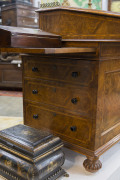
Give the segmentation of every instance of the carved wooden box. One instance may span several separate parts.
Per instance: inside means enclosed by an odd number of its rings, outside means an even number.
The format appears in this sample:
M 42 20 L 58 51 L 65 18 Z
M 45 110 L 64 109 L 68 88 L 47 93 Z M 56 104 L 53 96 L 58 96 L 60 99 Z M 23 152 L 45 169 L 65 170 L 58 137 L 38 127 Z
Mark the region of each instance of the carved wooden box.
M 56 137 L 49 133 L 43 130 L 37 130 L 24 125 L 19 125 L 0 131 L 0 174 L 6 178 L 12 180 L 18 179 L 19 180 L 54 180 L 61 176 L 65 174 L 65 172 L 61 167 L 64 162 L 64 155 L 61 149 L 63 145 L 63 144 L 60 139 L 61 138 Z

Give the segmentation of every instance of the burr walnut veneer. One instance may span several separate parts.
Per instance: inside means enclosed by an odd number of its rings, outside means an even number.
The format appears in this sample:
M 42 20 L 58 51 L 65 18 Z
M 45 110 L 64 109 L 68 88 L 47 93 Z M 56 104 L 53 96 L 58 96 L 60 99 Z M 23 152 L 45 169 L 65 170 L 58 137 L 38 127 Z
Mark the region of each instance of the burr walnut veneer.
M 57 8 L 42 10 L 39 11 L 40 23 L 40 29 L 62 36 L 62 42 L 61 47 L 57 48 L 30 49 L 12 48 L 18 52 L 27 53 L 22 56 L 23 64 L 23 82 L 24 86 L 23 90 L 24 98 L 24 123 L 32 127 L 39 129 L 43 127 L 54 134 L 60 137 L 65 143 L 66 147 L 86 155 L 87 159 L 83 163 L 87 171 L 94 172 L 101 168 L 102 164 L 99 160 L 99 156 L 120 140 L 120 14 L 93 10 L 88 10 L 68 8 Z
M 93 172 L 98 170 L 101 166 L 101 162 L 98 160 L 99 156 L 114 144 L 119 141 L 120 137 L 120 93 L 119 95 L 120 87 L 120 65 L 119 52 L 120 44 L 110 43 L 111 44 L 103 43 L 98 43 L 98 54 L 94 54 L 78 55 L 65 56 L 61 55 L 56 56 L 34 55 L 27 55 L 22 57 L 23 61 L 23 68 L 24 100 L 24 123 L 35 128 L 39 128 L 43 127 L 61 138 L 67 147 L 78 152 L 85 154 L 87 158 L 84 163 L 85 168 L 89 171 Z M 115 49 L 116 53 L 116 57 L 113 58 L 111 54 L 111 49 Z M 107 54 L 105 53 L 107 48 Z

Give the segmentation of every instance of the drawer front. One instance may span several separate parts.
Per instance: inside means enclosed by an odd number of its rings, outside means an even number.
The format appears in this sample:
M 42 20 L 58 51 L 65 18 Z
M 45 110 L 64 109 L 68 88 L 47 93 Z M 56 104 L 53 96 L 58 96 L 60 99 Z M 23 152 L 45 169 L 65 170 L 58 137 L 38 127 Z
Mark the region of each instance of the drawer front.
M 38 19 L 34 18 L 26 17 L 19 17 L 17 18 L 18 26 L 22 27 L 26 27 L 24 26 L 28 27 L 32 25 L 33 26 L 38 26 Z
M 22 71 L 16 70 L 4 70 L 3 73 L 3 82 L 22 82 Z
M 63 113 L 57 112 L 53 110 L 51 110 L 38 106 L 31 104 L 26 104 L 25 107 L 25 124 L 32 127 L 39 129 L 39 128 L 43 128 L 48 129 L 58 134 L 58 135 L 62 135 L 69 138 L 74 139 L 75 139 L 80 142 L 86 144 L 90 141 L 92 130 L 92 124 L 88 121 L 90 120 L 81 120 L 80 118 L 76 117 L 69 116 Z
M 46 59 L 42 59 L 42 61 L 38 56 L 37 60 L 31 60 L 31 58 L 24 57 L 24 67 L 25 71 L 24 73 L 26 77 L 40 78 L 44 79 L 48 79 L 60 81 L 67 82 L 74 84 L 78 84 L 84 86 L 96 86 L 97 72 L 97 62 L 78 60 L 80 61 L 76 60 L 72 61 L 73 60 L 61 60 L 57 59 L 53 60 L 54 59 L 49 59 L 49 63 L 47 59 L 47 62 Z M 64 62 L 60 63 L 58 63 L 62 61 Z
M 67 86 L 66 84 L 62 83 L 54 83 L 50 81 L 37 81 L 25 80 L 24 85 L 25 89 L 24 87 L 25 94 L 24 92 L 24 98 L 29 100 L 47 104 L 49 104 L 66 109 L 70 111 L 78 113 L 83 117 L 93 118 L 95 117 L 94 100 L 96 98 L 93 98 L 93 90 L 89 88 L 83 87 L 78 88 L 75 86 Z
M 17 15 L 20 16 L 33 17 L 37 17 L 38 19 L 38 14 L 33 10 L 19 9 L 17 9 Z
M 10 11 L 5 12 L 7 11 L 2 11 L 2 25 L 9 26 L 17 26 L 17 22 L 16 11 L 14 10 L 8 10 Z

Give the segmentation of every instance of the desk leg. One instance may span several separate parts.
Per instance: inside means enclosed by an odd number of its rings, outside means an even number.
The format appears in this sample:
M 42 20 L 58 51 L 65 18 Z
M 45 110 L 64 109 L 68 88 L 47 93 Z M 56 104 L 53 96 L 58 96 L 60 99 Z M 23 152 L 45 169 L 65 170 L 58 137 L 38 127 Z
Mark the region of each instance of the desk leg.
M 83 163 L 84 168 L 88 171 L 93 173 L 99 170 L 100 168 L 101 170 L 102 164 L 99 159 L 99 157 L 87 157 L 87 158 Z

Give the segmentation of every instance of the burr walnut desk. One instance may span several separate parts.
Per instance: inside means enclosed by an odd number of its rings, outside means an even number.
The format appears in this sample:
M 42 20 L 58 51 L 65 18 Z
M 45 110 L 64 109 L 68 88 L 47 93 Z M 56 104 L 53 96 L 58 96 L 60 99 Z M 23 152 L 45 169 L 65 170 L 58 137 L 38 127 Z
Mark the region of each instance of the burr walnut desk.
M 91 172 L 94 172 L 101 168 L 102 164 L 99 160 L 99 156 L 120 140 L 120 14 L 116 14 L 108 12 L 99 11 L 68 8 L 52 8 L 54 9 L 39 10 L 40 29 L 52 33 L 62 36 L 61 45 L 52 47 L 42 48 L 42 43 L 40 48 L 30 48 L 30 43 L 28 48 L 8 48 L 7 51 L 13 51 L 24 53 L 22 57 L 23 63 L 23 82 L 24 86 L 23 90 L 24 98 L 24 122 L 25 124 L 38 129 L 42 127 L 60 137 L 65 143 L 66 147 L 86 155 L 87 157 L 83 164 L 86 169 Z M 6 50 L 6 48 L 1 50 Z
M 120 140 L 120 97 L 119 93 L 120 89 L 120 59 L 117 57 L 120 53 L 119 49 L 120 47 L 120 42 L 116 47 L 115 43 L 107 43 L 99 42 L 97 51 L 99 51 L 98 55 L 96 52 L 82 54 L 60 55 L 27 55 L 22 57 L 23 61 L 24 106 L 24 122 L 25 124 L 38 129 L 42 127 L 46 128 L 49 131 L 60 137 L 68 148 L 84 154 L 87 156 L 87 160 L 84 161 L 84 165 L 87 170 L 93 172 L 98 170 L 102 166 L 99 160 L 99 156 L 114 144 Z M 116 57 L 112 59 L 111 49 L 115 51 L 116 53 Z M 106 47 L 107 49 L 107 55 L 106 52 Z

